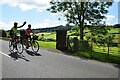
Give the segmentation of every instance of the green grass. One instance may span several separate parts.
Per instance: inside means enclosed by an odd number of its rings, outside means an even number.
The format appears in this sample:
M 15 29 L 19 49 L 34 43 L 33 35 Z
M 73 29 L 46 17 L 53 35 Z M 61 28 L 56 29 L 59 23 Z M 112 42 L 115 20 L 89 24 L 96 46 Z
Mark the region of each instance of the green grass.
M 108 29 L 108 33 L 119 33 L 119 30 L 117 29 L 112 29 L 109 31 Z
M 37 33 L 36 35 L 40 37 L 38 38 L 42 38 L 42 36 L 40 35 L 44 34 L 44 38 L 48 39 L 53 38 L 51 39 L 56 39 L 56 33 L 54 32 L 51 33 L 51 32 L 47 33 Z
M 43 37 L 46 38 L 51 38 L 56 39 L 56 34 L 52 34 L 48 36 Z
M 44 34 L 44 37 L 51 35 L 51 33 L 37 33 L 36 35 L 40 37 L 43 37 L 40 35 Z
M 56 42 L 48 42 L 38 41 L 40 47 L 45 47 L 52 48 L 56 48 Z
M 120 54 L 119 50 L 120 48 L 116 47 L 109 47 L 109 56 L 108 53 L 108 47 L 98 46 L 93 46 L 92 53 L 92 59 L 93 59 L 105 62 L 115 63 L 120 64 Z M 82 56 L 87 58 L 91 58 L 91 51 L 88 51 L 84 52 L 78 51 L 80 52 L 73 54 L 77 56 Z M 104 51 L 103 49 L 104 47 Z
M 104 53 L 98 52 L 93 51 L 92 53 L 92 57 L 91 58 L 91 53 L 89 52 L 79 52 L 74 54 L 74 55 L 81 56 L 88 58 L 90 58 L 104 62 L 108 62 L 113 63 L 120 64 L 120 57 L 114 57 L 114 56 L 110 54 L 108 57 L 108 55 Z
M 67 35 L 70 35 L 75 33 L 75 31 L 69 30 L 71 31 L 67 31 Z
M 12 39 L 10 38 L 4 37 L 0 37 L 0 39 L 7 40 L 7 41 Z
M 115 55 L 116 57 L 116 55 L 120 57 L 120 53 L 118 51 L 120 48 L 116 47 L 109 47 L 109 54 Z M 98 46 L 94 46 L 93 50 L 97 52 L 100 52 L 108 54 L 108 47 L 104 47 L 105 52 L 104 50 L 103 52 L 103 46 L 97 47 Z

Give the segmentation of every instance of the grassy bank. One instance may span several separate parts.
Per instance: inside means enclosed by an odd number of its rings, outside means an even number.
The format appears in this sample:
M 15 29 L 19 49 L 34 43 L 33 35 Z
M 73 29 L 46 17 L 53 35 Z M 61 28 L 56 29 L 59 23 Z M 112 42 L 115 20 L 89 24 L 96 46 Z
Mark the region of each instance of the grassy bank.
M 48 42 L 38 41 L 40 47 L 45 47 L 52 48 L 56 48 L 56 42 Z
M 119 64 L 120 64 L 120 56 L 115 56 L 112 54 L 108 55 L 104 53 L 98 52 L 93 51 L 92 54 L 92 56 L 90 52 L 80 52 L 73 54 L 76 56 L 82 56 L 87 58 L 91 58 L 97 60 L 104 62 L 114 63 Z

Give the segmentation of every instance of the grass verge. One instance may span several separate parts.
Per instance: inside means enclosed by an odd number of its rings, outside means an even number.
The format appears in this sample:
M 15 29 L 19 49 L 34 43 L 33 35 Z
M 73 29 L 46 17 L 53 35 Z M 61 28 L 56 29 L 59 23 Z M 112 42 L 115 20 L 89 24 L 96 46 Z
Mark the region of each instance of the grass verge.
M 48 42 L 38 41 L 40 47 L 45 47 L 52 48 L 56 48 L 56 42 Z
M 116 56 L 109 54 L 111 55 L 104 54 L 106 53 L 97 52 L 93 51 L 92 53 L 92 57 L 90 52 L 80 52 L 73 54 L 76 56 L 82 56 L 87 58 L 91 58 L 97 60 L 104 62 L 114 63 L 119 64 L 120 64 L 120 56 Z

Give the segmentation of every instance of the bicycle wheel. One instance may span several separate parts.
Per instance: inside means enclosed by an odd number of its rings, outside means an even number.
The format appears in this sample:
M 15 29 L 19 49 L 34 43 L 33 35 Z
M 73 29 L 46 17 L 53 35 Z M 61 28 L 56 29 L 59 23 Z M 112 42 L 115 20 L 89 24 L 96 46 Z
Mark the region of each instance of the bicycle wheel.
M 13 52 L 14 48 L 14 46 L 12 40 L 9 41 L 9 46 L 10 52 Z
M 32 49 L 34 53 L 37 53 L 39 49 L 39 45 L 37 41 L 33 41 L 35 42 L 32 42 Z
M 19 41 L 17 44 L 17 51 L 19 54 L 23 53 L 23 43 L 22 45 Z
M 23 44 L 23 49 L 26 50 L 26 41 L 24 40 L 22 44 Z

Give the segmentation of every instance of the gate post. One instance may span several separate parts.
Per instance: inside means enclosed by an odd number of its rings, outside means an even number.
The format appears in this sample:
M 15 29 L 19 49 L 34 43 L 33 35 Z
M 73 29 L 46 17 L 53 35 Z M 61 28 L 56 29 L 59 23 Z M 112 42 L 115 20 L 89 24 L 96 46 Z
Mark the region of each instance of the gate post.
M 78 52 L 79 48 L 79 45 L 77 37 L 76 36 L 73 40 L 74 44 L 74 52 Z
M 56 49 L 63 50 L 67 49 L 66 48 L 66 37 L 67 31 L 65 30 L 56 30 Z

